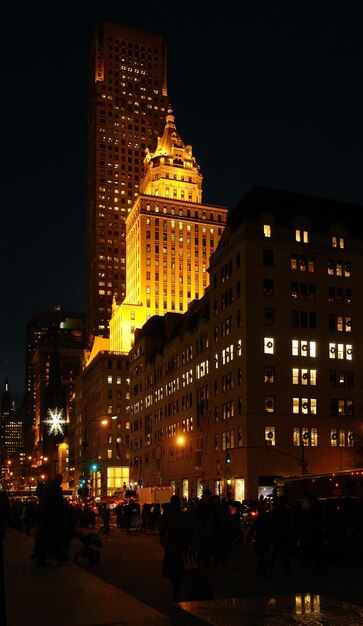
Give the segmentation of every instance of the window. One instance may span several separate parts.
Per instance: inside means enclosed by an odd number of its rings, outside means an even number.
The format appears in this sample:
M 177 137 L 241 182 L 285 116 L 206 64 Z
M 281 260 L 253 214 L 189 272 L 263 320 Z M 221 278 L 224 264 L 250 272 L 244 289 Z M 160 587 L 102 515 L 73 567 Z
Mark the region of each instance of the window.
M 275 427 L 273 426 L 265 426 L 265 444 L 268 446 L 275 446 L 276 444 L 276 438 Z
M 314 341 L 301 340 L 293 339 L 292 342 L 292 356 L 308 356 L 314 358 L 316 357 L 316 342 Z
M 275 398 L 270 396 L 269 397 L 265 397 L 265 412 L 268 413 L 274 413 L 275 411 Z
M 292 328 L 303 328 L 301 329 L 307 328 L 316 329 L 316 312 L 298 311 L 295 310 L 291 312 L 291 324 Z
M 331 240 L 331 244 L 333 248 L 337 248 L 344 249 L 345 245 L 345 242 L 344 237 L 336 235 L 332 235 Z
M 310 429 L 306 427 L 293 427 L 293 445 L 299 447 L 303 446 L 305 447 L 310 445 L 316 447 L 318 444 L 318 435 L 317 428 L 312 428 Z
M 292 368 L 292 383 L 295 385 L 301 384 L 302 385 L 311 385 L 315 386 L 317 378 L 317 370 L 313 369 L 309 370 L 310 369 L 306 369 Z
M 264 237 L 269 238 L 271 237 L 271 225 L 264 225 L 263 229 L 264 231 Z
M 354 416 L 354 401 L 349 399 L 338 399 L 332 398 L 330 402 L 331 415 L 342 416 Z
M 309 243 L 309 233 L 307 230 L 297 229 L 295 231 L 295 238 L 297 242 L 304 243 Z
M 304 398 L 294 397 L 292 400 L 292 412 L 295 414 L 309 414 L 313 415 L 317 414 L 317 402 L 316 398 Z
M 354 435 L 352 431 L 347 429 L 341 428 L 332 428 L 330 435 L 330 441 L 331 447 L 354 447 Z
M 349 316 L 329 314 L 329 330 L 334 331 L 336 330 L 340 332 L 352 332 L 352 316 L 348 315 Z
M 263 315 L 264 325 L 274 325 L 274 309 L 265 307 L 264 310 Z
M 263 282 L 263 292 L 265 296 L 273 296 L 274 294 L 274 281 L 271 279 L 264 279 Z
M 267 249 L 263 250 L 263 265 L 266 267 L 273 267 L 274 263 L 274 258 L 273 251 L 271 250 L 265 250 Z
M 267 354 L 274 354 L 274 340 L 273 338 L 265 337 L 264 340 L 264 353 Z
M 352 345 L 350 344 L 333 343 L 329 343 L 329 358 L 334 359 L 336 358 L 341 359 L 352 360 Z
M 307 257 L 304 255 L 300 255 L 292 253 L 290 259 L 290 266 L 291 270 L 298 271 L 296 270 L 302 271 L 315 272 L 315 257 Z
M 291 298 L 295 300 L 300 299 L 298 300 L 303 300 L 316 301 L 316 284 L 301 283 L 293 282 L 291 284 Z
M 264 382 L 268 384 L 273 384 L 275 381 L 275 369 L 272 367 L 265 367 L 264 370 Z

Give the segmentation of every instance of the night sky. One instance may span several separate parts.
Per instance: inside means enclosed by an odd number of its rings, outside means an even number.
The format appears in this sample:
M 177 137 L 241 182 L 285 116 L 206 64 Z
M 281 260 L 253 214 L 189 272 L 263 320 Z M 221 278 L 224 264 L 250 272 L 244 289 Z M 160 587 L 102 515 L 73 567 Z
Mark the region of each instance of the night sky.
M 177 128 L 184 142 L 191 145 L 204 177 L 203 202 L 233 208 L 254 183 L 363 203 L 363 3 L 359 0 L 265 0 L 171 2 L 159 1 L 28 1 L 4 0 L 1 6 L 1 137 L 2 141 L 1 224 L 0 391 L 8 368 L 10 389 L 19 406 L 24 389 L 25 327 L 33 311 L 61 306 L 63 310 L 86 312 L 86 165 L 88 54 L 94 24 L 105 19 L 164 36 L 168 46 L 168 90 Z

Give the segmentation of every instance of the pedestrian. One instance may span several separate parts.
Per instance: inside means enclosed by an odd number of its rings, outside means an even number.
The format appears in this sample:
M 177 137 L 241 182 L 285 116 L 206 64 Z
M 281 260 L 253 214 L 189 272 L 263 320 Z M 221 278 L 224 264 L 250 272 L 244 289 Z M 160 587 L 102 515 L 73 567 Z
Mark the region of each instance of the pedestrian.
M 0 493 L 0 510 L 1 532 L 2 538 L 5 539 L 6 537 L 6 529 L 8 525 L 10 518 L 10 511 L 11 507 L 10 504 L 10 500 L 5 490 L 1 490 Z
M 121 529 L 123 524 L 123 510 L 121 502 L 119 502 L 116 506 L 115 511 L 116 517 L 116 521 L 117 527 Z
M 26 534 L 29 535 L 31 529 L 35 523 L 36 513 L 35 508 L 36 508 L 34 500 L 29 499 L 23 504 L 22 515 L 22 521 L 24 525 Z
M 212 497 L 210 489 L 206 488 L 203 492 L 201 500 L 196 503 L 195 510 L 195 535 L 194 542 L 198 565 L 203 566 L 210 570 L 212 563 L 212 557 L 215 547 Z
M 130 534 L 131 521 L 132 515 L 132 507 L 131 503 L 126 503 L 123 508 L 123 516 L 125 527 L 126 533 Z
M 181 508 L 181 498 L 177 495 L 172 495 L 170 499 L 170 503 L 164 507 L 164 512 L 161 517 L 160 528 L 160 544 L 164 549 L 164 554 L 162 564 L 162 577 L 170 579 L 173 597 L 174 602 L 179 600 L 182 584 L 182 577 L 185 570 L 184 561 L 184 555 L 187 551 L 189 546 L 189 539 L 187 531 L 186 515 Z
M 268 514 L 268 519 L 270 528 L 271 548 L 271 552 L 268 561 L 268 568 L 273 570 L 277 559 L 281 556 L 283 563 L 283 569 L 286 574 L 290 574 L 291 555 L 293 535 L 292 530 L 292 524 L 291 511 L 287 504 L 284 496 L 279 496 L 277 501 Z
M 231 515 L 229 507 L 225 499 L 221 501 L 219 495 L 213 495 L 212 498 L 213 524 L 213 557 L 214 565 L 217 569 L 219 567 L 226 568 L 228 555 L 231 547 L 231 524 L 230 519 Z
M 315 572 L 320 554 L 322 543 L 321 514 L 320 507 L 314 495 L 306 493 L 297 516 L 296 523 L 297 538 L 301 557 L 301 564 L 304 571 L 311 572 Z
M 102 534 L 108 536 L 110 533 L 110 529 L 111 517 L 110 508 L 106 505 L 103 511 L 102 517 L 103 521 L 103 529 Z
M 63 549 L 65 538 L 68 532 L 68 524 L 66 506 L 61 486 L 62 478 L 62 474 L 57 474 L 54 478 L 48 479 L 41 490 L 37 521 L 37 529 L 34 550 L 35 550 L 36 564 L 39 566 L 49 565 L 45 558 L 55 556 L 59 564 L 65 560 L 64 550 Z
M 268 516 L 264 502 L 260 500 L 256 511 L 256 515 L 252 524 L 250 532 L 250 535 L 254 543 L 255 553 L 257 560 L 257 571 L 263 576 L 267 576 L 267 566 L 270 550 L 270 542 L 271 538 L 269 521 Z

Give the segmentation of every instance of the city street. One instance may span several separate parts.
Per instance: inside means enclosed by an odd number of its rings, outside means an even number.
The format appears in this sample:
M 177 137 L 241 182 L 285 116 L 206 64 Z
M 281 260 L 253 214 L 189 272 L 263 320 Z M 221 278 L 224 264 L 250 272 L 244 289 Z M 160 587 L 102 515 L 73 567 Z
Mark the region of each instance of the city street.
M 264 578 L 258 572 L 252 543 L 245 543 L 232 546 L 227 569 L 213 571 L 211 577 L 215 598 L 226 598 L 294 593 L 298 594 L 313 593 L 358 605 L 363 605 L 363 575 L 361 554 L 356 553 L 354 557 L 337 559 L 327 558 L 321 561 L 315 573 L 303 573 L 299 561 L 294 561 L 291 572 L 288 576 L 283 573 L 282 563 L 277 562 L 274 572 Z M 169 580 L 161 579 L 161 566 L 163 551 L 159 544 L 159 537 L 155 535 L 141 535 L 132 530 L 129 535 L 112 525 L 111 534 L 107 539 L 102 537 L 103 545 L 100 549 L 101 555 L 99 563 L 91 565 L 86 559 L 79 559 L 78 566 L 86 569 L 102 579 L 165 614 L 169 614 L 173 602 Z M 81 547 L 81 543 L 76 540 L 72 541 L 71 555 Z

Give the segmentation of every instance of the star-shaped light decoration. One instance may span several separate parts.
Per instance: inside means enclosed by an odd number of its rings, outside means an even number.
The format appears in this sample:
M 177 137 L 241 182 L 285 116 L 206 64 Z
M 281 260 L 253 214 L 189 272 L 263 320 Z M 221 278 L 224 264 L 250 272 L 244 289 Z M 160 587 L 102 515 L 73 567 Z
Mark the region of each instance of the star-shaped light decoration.
M 47 414 L 48 418 L 43 422 L 49 426 L 48 433 L 50 435 L 52 434 L 56 436 L 61 434 L 64 435 L 64 431 L 63 427 L 66 423 L 66 421 L 63 417 L 64 413 L 63 409 L 57 409 L 59 408 L 51 409 L 49 407 Z

